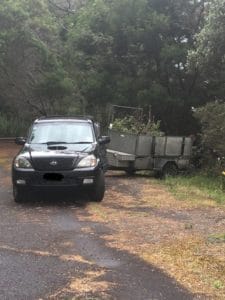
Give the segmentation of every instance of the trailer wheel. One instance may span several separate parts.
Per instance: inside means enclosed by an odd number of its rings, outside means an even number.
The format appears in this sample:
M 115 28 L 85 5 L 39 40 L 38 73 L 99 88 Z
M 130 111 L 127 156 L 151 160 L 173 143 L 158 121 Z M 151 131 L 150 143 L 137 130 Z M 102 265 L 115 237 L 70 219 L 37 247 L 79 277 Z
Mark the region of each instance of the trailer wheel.
M 176 164 L 177 163 L 171 162 L 169 162 L 164 165 L 166 166 L 164 166 L 162 171 L 163 177 L 170 176 L 176 176 L 178 173 L 178 168 Z
M 157 179 L 163 179 L 163 172 L 161 171 L 155 171 L 154 173 L 154 177 Z
M 135 174 L 136 170 L 134 169 L 126 169 L 125 171 L 128 176 L 133 176 Z

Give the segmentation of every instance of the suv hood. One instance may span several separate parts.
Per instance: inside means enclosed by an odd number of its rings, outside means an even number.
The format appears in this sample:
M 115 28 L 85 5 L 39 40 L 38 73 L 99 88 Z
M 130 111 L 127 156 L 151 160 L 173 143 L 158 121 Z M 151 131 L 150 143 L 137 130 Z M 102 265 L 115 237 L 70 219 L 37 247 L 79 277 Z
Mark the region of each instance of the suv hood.
M 95 144 L 59 144 L 55 145 L 39 144 L 34 144 L 27 146 L 24 150 L 28 152 L 34 169 L 41 171 L 55 171 L 72 170 L 75 168 L 80 157 L 87 153 L 93 152 L 95 148 Z

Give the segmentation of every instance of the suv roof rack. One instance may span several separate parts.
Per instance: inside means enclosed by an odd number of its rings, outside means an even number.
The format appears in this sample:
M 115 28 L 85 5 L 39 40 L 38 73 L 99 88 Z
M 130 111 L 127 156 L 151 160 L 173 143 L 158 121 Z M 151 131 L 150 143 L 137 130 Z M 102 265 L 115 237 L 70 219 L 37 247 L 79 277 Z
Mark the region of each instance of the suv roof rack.
M 88 119 L 93 121 L 94 120 L 93 116 L 87 115 L 81 115 L 71 116 L 67 115 L 69 116 L 61 115 L 51 115 L 49 116 L 43 116 L 39 117 L 36 121 L 40 120 L 51 119 L 55 119 L 59 118 L 66 119 L 82 119 L 86 120 Z

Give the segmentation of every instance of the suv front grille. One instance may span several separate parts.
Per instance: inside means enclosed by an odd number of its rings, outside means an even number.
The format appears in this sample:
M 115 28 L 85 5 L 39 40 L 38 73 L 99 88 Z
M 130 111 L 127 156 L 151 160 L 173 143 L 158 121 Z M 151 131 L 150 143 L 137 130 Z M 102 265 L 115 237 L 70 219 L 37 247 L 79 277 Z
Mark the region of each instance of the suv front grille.
M 75 163 L 77 159 L 78 158 L 71 157 L 49 158 L 51 157 L 43 158 L 45 157 L 41 157 L 37 158 L 33 158 L 33 164 L 35 169 L 39 171 L 52 171 L 73 170 L 74 168 Z
M 33 183 L 34 187 L 35 185 L 38 186 L 76 186 L 82 184 L 82 179 L 68 177 L 64 177 L 60 180 L 48 179 L 46 179 L 46 174 L 49 175 L 51 174 L 47 173 L 40 177 L 35 179 Z M 61 174 L 56 174 L 59 175 Z

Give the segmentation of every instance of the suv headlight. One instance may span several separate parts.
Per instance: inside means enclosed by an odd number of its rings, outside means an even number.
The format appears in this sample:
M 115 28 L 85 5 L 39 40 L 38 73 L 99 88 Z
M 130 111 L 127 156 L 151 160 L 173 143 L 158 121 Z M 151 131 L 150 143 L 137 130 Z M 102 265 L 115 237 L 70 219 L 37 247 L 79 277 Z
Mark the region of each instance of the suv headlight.
M 77 167 L 80 168 L 91 167 L 95 167 L 98 163 L 98 162 L 97 158 L 93 155 L 89 155 L 87 156 L 82 159 L 81 160 L 78 164 Z
M 31 169 L 32 169 L 32 166 L 29 160 L 24 157 L 20 156 L 19 156 L 15 159 L 14 164 L 14 165 L 16 168 Z

